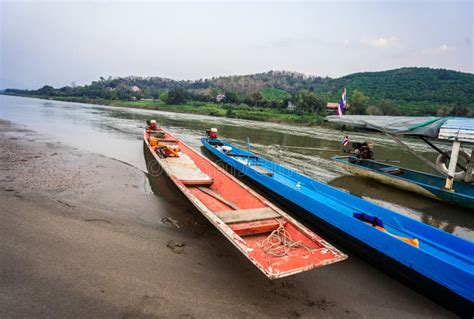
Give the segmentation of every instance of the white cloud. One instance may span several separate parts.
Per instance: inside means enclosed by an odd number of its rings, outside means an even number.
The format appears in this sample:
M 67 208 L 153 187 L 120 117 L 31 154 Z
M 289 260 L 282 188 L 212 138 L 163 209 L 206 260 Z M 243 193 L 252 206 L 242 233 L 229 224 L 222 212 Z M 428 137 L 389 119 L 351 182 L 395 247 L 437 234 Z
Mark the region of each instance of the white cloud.
M 420 52 L 424 55 L 441 55 L 449 53 L 455 51 L 456 48 L 451 46 L 445 45 L 447 44 L 443 44 L 437 47 L 424 49 Z
M 389 48 L 398 47 L 400 46 L 400 39 L 396 37 L 392 36 L 390 37 L 383 37 L 372 39 L 363 39 L 359 42 L 364 45 L 379 49 L 385 49 Z

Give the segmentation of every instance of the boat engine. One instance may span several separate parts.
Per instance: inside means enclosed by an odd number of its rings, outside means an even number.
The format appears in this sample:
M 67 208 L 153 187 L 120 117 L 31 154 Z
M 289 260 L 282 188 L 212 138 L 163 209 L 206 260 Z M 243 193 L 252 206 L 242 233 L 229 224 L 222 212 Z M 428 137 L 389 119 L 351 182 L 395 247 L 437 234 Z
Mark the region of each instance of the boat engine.
M 217 134 L 218 131 L 217 128 L 209 128 L 207 129 L 206 130 L 206 134 L 208 138 L 216 139 L 218 135 Z

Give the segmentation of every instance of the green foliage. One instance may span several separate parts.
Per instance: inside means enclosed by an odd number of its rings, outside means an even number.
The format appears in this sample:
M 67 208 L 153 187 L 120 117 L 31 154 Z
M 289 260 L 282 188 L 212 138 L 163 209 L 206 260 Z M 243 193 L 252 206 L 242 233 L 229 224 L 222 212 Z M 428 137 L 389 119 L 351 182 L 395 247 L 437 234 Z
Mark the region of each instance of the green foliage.
M 465 105 L 462 105 L 459 103 L 455 105 L 452 111 L 453 115 L 458 116 L 465 116 L 469 115 L 470 111 Z
M 85 86 L 67 86 L 56 89 L 50 86 L 45 86 L 37 90 L 6 89 L 5 94 L 90 100 L 110 100 L 125 101 L 145 99 L 159 99 L 169 105 L 185 104 L 191 101 L 214 102 L 217 93 L 226 92 L 225 104 L 245 103 L 253 107 L 284 111 L 290 100 L 298 106 L 298 113 L 316 112 L 320 114 L 324 113 L 326 101 L 338 102 L 342 88 L 347 87 L 348 101 L 353 112 L 412 115 L 438 115 L 436 114 L 474 116 L 474 74 L 439 69 L 421 68 L 404 68 L 387 71 L 358 73 L 334 79 L 303 75 L 295 72 L 277 71 L 247 75 L 222 77 L 192 81 L 178 81 L 157 77 L 129 77 L 121 78 L 103 77 Z
M 368 97 L 365 96 L 361 91 L 355 90 L 353 93 L 350 105 L 350 110 L 351 114 L 360 114 L 362 115 L 367 113 L 367 107 Z
M 378 102 L 377 107 L 380 111 L 381 111 L 382 115 L 390 115 L 392 116 L 401 115 L 401 113 L 399 109 L 392 101 L 386 100 L 385 99 Z
M 255 106 L 262 106 L 262 105 L 264 102 L 262 94 L 260 92 L 256 92 L 251 95 L 250 100 L 251 104 Z
M 225 103 L 238 103 L 239 101 L 238 95 L 234 92 L 227 92 L 226 94 L 225 92 L 225 97 L 222 102 Z
M 283 101 L 283 100 L 291 98 L 291 96 L 287 91 L 275 88 L 265 88 L 260 91 L 261 94 L 264 100 L 269 101 Z
M 324 95 L 332 101 L 339 101 L 341 88 L 346 87 L 348 92 L 348 100 L 350 100 L 352 92 L 356 90 L 363 92 L 369 99 L 368 104 L 375 105 L 382 100 L 388 100 L 397 105 L 402 115 L 435 115 L 439 106 L 455 106 L 458 102 L 468 108 L 471 114 L 474 109 L 474 74 L 441 69 L 421 68 L 402 68 L 388 71 L 358 73 L 327 81 L 316 87 L 316 92 Z
M 183 89 L 179 88 L 175 88 L 177 89 L 171 89 L 168 93 L 167 99 L 167 103 L 173 105 L 177 105 L 186 103 L 189 99 L 189 95 L 188 92 Z
M 166 93 L 161 93 L 160 97 L 160 101 L 164 102 L 163 103 L 167 104 L 169 103 L 168 98 L 169 97 L 168 92 L 164 92 Z
M 322 111 L 324 109 L 325 105 L 324 101 L 320 98 L 318 97 L 312 92 L 306 90 L 302 90 L 296 97 L 295 100 L 297 109 L 303 112 L 318 113 Z
M 376 106 L 372 105 L 371 105 L 367 107 L 367 114 L 370 115 L 383 115 L 382 111 Z

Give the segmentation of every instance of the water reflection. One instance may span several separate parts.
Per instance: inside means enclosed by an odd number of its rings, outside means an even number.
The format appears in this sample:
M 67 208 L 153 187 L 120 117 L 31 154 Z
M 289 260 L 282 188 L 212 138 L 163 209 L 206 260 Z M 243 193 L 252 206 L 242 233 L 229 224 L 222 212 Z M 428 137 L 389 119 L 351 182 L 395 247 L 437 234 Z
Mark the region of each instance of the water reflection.
M 383 201 L 385 206 L 396 211 L 401 211 L 411 217 L 430 225 L 471 240 L 474 240 L 472 229 L 474 229 L 474 219 L 471 212 L 467 209 L 447 204 L 409 192 L 397 189 L 377 182 L 367 178 L 356 176 L 342 176 L 328 183 L 332 186 L 349 190 L 350 193 L 359 197 L 367 197 L 372 198 L 378 201 Z

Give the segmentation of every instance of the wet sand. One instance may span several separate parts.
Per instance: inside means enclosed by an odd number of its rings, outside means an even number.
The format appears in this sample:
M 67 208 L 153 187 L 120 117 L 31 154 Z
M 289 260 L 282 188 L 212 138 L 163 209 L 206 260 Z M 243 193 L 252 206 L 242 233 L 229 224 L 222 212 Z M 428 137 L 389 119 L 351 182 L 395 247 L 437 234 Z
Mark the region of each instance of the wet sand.
M 451 313 L 350 254 L 347 261 L 280 280 L 270 281 L 249 262 L 185 200 L 166 178 L 149 176 L 137 168 L 112 159 L 86 152 L 40 137 L 35 133 L 0 120 L 0 318 L 63 318 L 67 317 L 142 318 L 165 317 L 177 318 L 226 317 L 371 317 L 397 318 L 424 317 L 428 318 L 453 317 Z

